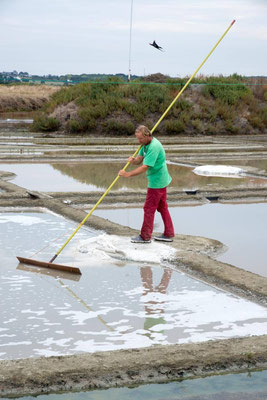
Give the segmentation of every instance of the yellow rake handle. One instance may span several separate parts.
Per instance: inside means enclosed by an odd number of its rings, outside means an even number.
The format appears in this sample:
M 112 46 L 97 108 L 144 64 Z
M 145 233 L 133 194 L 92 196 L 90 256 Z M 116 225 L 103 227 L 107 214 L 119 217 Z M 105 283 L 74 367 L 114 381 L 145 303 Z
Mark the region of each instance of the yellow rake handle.
M 227 29 L 214 46 L 209 53 L 183 87 L 160 118 L 150 131 L 153 133 L 157 127 L 172 107 L 183 92 L 207 60 L 228 32 L 235 22 L 234 19 Z M 80 224 L 71 235 L 50 261 L 52 263 L 78 231 L 91 215 L 97 207 L 102 201 L 112 188 L 119 178 L 118 174 L 111 184 L 95 205 L 90 211 Z M 140 150 L 142 146 L 140 146 L 133 155 L 132 157 L 136 156 Z M 128 161 L 122 170 L 126 170 L 130 163 Z

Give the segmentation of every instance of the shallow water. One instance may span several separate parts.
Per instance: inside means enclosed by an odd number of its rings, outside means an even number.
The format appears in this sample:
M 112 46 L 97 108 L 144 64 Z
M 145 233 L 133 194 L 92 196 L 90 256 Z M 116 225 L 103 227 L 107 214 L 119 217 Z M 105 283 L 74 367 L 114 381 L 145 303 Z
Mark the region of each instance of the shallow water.
M 79 180 L 68 175 L 63 172 L 57 170 L 57 168 L 49 164 L 0 164 L 0 170 L 14 172 L 17 176 L 10 181 L 15 184 L 30 190 L 47 191 L 51 192 L 86 191 L 105 190 L 102 186 L 85 182 L 81 179 Z
M 104 191 L 113 181 L 116 177 L 120 169 L 124 167 L 125 163 L 121 162 L 89 162 L 73 163 L 42 164 L 34 163 L 4 164 L 0 164 L 0 170 L 13 172 L 17 175 L 12 182 L 27 189 L 52 192 L 98 191 L 96 190 Z M 240 176 L 228 178 L 219 177 L 201 176 L 194 174 L 191 167 L 171 164 L 168 166 L 172 179 L 171 187 L 179 190 L 188 189 L 207 189 L 224 187 L 228 188 L 239 187 L 244 187 L 267 186 L 267 179 L 255 178 L 250 177 L 242 178 Z M 131 179 L 120 178 L 113 187 L 113 190 L 128 189 L 143 189 L 148 185 L 144 174 Z M 26 152 L 32 152 L 29 148 Z
M 40 113 L 35 111 L 31 112 L 0 112 L 0 125 L 2 129 L 7 126 L 9 126 L 16 125 L 16 129 L 18 126 L 28 126 L 33 123 L 33 119 Z M 12 137 L 13 139 L 13 134 Z
M 127 248 L 123 241 L 119 244 L 113 240 L 103 253 L 102 241 L 98 242 L 94 239 L 92 249 L 89 242 L 101 233 L 82 229 L 67 251 L 57 259 L 60 264 L 76 265 L 77 260 L 83 276 L 69 276 L 39 268 L 17 264 L 16 255 L 27 257 L 51 243 L 53 247 L 47 247 L 40 253 L 34 255 L 34 259 L 49 260 L 77 226 L 53 214 L 30 212 L 22 213 L 0 213 L 0 252 L 1 256 L 0 277 L 1 314 L 0 337 L 0 358 L 7 359 L 80 353 L 149 346 L 156 344 L 183 343 L 250 335 L 261 335 L 267 331 L 267 312 L 263 307 L 219 290 L 155 262 L 147 263 L 129 262 Z M 67 232 L 68 235 L 57 242 L 51 241 Z M 136 245 L 128 244 L 129 250 Z M 144 247 L 144 260 L 147 251 Z
M 114 388 L 106 390 L 96 390 L 87 392 L 71 393 L 63 394 L 59 395 L 55 394 L 38 396 L 38 400 L 111 400 L 115 399 L 132 400 L 179 400 L 235 400 L 266 400 L 267 396 L 267 370 L 263 371 L 258 371 L 247 373 L 223 375 L 195 379 L 191 379 L 173 382 L 165 384 L 151 384 L 128 388 Z M 32 400 L 37 397 L 26 396 L 22 400 Z
M 9 118 L 7 119 L 0 119 L 0 124 L 6 123 L 7 124 L 19 124 L 17 123 L 21 124 L 22 123 L 29 124 L 33 123 L 33 119 L 17 119 Z
M 267 253 L 266 249 L 267 219 L 267 203 L 245 204 L 209 204 L 211 203 L 200 206 L 190 207 L 170 207 L 170 211 L 174 225 L 176 234 L 186 234 L 206 237 L 215 239 L 220 241 L 228 247 L 227 251 L 218 257 L 219 260 L 226 262 L 255 273 L 267 277 Z M 140 229 L 143 219 L 143 208 L 117 208 L 115 209 L 98 209 L 94 211 L 94 214 L 120 224 L 128 226 L 135 229 Z M 160 215 L 156 213 L 154 228 L 155 231 L 163 231 L 163 225 Z
M 237 161 L 229 160 L 221 160 L 217 162 L 213 160 L 213 164 L 231 165 L 234 166 L 247 167 L 255 169 L 258 171 L 262 171 L 262 172 L 266 173 L 267 169 L 267 159 L 248 159 L 244 160 L 240 159 L 242 160 L 235 160 Z

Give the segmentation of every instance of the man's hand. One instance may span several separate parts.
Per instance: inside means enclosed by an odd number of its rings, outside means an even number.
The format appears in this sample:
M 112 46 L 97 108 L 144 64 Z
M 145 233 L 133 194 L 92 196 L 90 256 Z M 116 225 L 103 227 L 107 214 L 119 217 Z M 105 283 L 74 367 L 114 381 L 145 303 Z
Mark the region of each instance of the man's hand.
M 140 165 L 142 162 L 144 158 L 143 156 L 138 155 L 135 157 L 132 156 L 128 158 L 128 162 L 133 165 Z
M 124 169 L 120 170 L 118 175 L 124 177 L 128 178 L 131 177 L 139 175 L 145 172 L 146 172 L 149 167 L 147 165 L 143 165 L 129 172 L 126 172 Z
M 135 157 L 132 157 L 132 156 L 128 158 L 128 162 L 132 164 L 136 163 L 135 162 Z
M 126 172 L 126 171 L 122 169 L 123 170 L 120 170 L 118 175 L 126 178 L 130 177 L 130 176 L 129 172 Z

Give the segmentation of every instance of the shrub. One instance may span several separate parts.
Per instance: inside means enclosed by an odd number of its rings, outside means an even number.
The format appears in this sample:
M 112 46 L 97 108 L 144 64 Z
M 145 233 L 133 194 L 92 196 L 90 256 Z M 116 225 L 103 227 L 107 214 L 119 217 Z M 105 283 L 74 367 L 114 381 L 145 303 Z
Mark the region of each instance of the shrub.
M 88 120 L 95 119 L 104 118 L 109 114 L 109 110 L 107 106 L 103 103 L 99 103 L 99 104 L 93 107 L 91 106 L 92 107 L 83 108 L 79 110 L 78 114 L 81 119 Z
M 78 106 L 82 107 L 86 107 L 90 106 L 91 102 L 90 97 L 87 95 L 83 95 L 85 96 L 81 96 L 76 99 L 75 102 L 77 105 Z
M 99 100 L 99 104 L 101 104 L 102 103 L 108 110 L 110 112 L 119 110 L 123 108 L 124 101 L 126 101 L 118 94 L 120 93 L 112 93 L 114 94 L 110 94 L 103 97 L 103 99 Z
M 180 119 L 186 126 L 189 123 L 192 117 L 192 113 L 189 111 L 190 112 L 186 111 L 182 111 L 180 115 Z
M 203 133 L 204 131 L 204 127 L 202 121 L 199 119 L 193 119 L 191 122 L 192 125 L 195 131 L 196 130 L 198 132 Z
M 183 132 L 185 129 L 185 127 L 183 121 L 177 120 L 168 120 L 170 121 L 166 121 L 164 125 L 165 127 L 166 132 L 169 134 L 175 134 Z
M 135 83 L 133 84 L 123 85 L 122 90 L 122 94 L 123 92 L 124 97 L 136 97 L 138 92 L 139 93 L 140 93 L 142 89 L 142 85 L 140 84 Z
M 105 93 L 105 87 L 101 84 L 92 84 L 91 87 L 90 94 L 89 98 L 91 99 L 89 100 L 95 100 L 104 97 Z
M 211 122 L 215 122 L 218 116 L 218 114 L 217 110 L 212 108 L 208 117 L 209 121 Z
M 143 120 L 143 124 L 148 127 L 149 131 L 150 130 L 154 127 L 155 123 L 155 121 L 151 120 L 153 119 L 148 118 Z M 159 127 L 158 127 L 157 130 L 161 128 Z
M 143 107 L 140 107 L 140 105 L 141 104 L 124 102 L 122 109 L 123 109 L 138 122 L 141 122 L 144 118 L 147 113 L 148 113 L 148 109 L 147 105 L 143 105 Z
M 206 134 L 211 135 L 213 134 L 214 136 L 215 130 L 215 129 L 214 125 L 209 123 L 206 127 L 205 132 L 206 130 Z
M 91 129 L 88 127 L 88 123 L 85 122 L 87 121 L 78 120 L 74 119 L 70 119 L 67 124 L 66 126 L 66 130 L 72 133 L 76 133 L 85 132 Z M 93 129 L 93 126 L 92 127 Z
M 260 115 L 261 118 L 263 123 L 264 127 L 267 128 L 267 106 L 266 106 L 262 108 L 259 115 Z
M 235 126 L 234 125 L 232 120 L 230 119 L 229 119 L 225 121 L 225 127 L 228 132 L 236 134 L 239 132 L 239 128 Z
M 162 104 L 164 109 L 167 102 L 169 104 L 168 90 L 166 86 L 154 85 L 152 86 L 146 86 L 142 87 L 142 91 L 138 93 L 137 94 L 137 100 L 141 107 L 145 106 L 150 112 L 158 112 L 161 108 Z
M 96 119 L 93 113 L 90 109 L 83 109 L 78 112 L 78 114 L 80 123 L 84 128 L 84 130 L 90 130 L 95 128 L 96 126 Z
M 192 108 L 192 104 L 186 100 L 182 99 L 180 99 L 177 103 L 177 107 L 179 107 L 181 111 L 185 111 L 190 109 Z
M 125 123 L 117 121 L 119 120 L 114 119 L 110 119 L 104 123 L 104 128 L 106 132 L 109 132 L 114 133 L 118 135 L 122 135 L 125 134 L 130 135 L 134 134 L 135 130 L 135 128 L 132 122 L 128 121 Z
M 184 85 L 185 81 L 184 79 L 183 81 L 180 79 L 172 79 L 167 81 L 167 82 L 170 86 L 169 87 L 171 91 L 174 95 L 175 98 L 177 95 L 180 91 Z
M 60 126 L 60 122 L 55 118 L 49 117 L 45 115 L 41 115 L 43 116 L 38 116 L 34 121 L 31 127 L 31 130 L 36 132 L 37 131 L 54 131 L 58 130 Z
M 250 115 L 249 117 L 248 115 L 248 120 L 253 128 L 257 128 L 261 130 L 265 129 L 264 128 L 264 124 L 262 120 L 260 115 Z
M 234 110 L 231 106 L 219 100 L 220 101 L 216 101 L 214 106 L 214 112 L 216 109 L 217 116 L 225 120 L 229 120 L 233 118 Z
M 204 95 L 210 95 L 216 99 L 220 100 L 224 103 L 231 105 L 233 105 L 237 104 L 239 100 L 249 93 L 250 93 L 250 89 L 249 89 L 245 86 L 241 84 L 231 86 L 230 84 L 228 85 L 209 85 L 207 84 L 204 89 L 203 92 Z
M 243 102 L 248 105 L 252 105 L 252 106 L 257 103 L 257 102 L 253 95 L 251 91 L 247 93 L 242 97 Z

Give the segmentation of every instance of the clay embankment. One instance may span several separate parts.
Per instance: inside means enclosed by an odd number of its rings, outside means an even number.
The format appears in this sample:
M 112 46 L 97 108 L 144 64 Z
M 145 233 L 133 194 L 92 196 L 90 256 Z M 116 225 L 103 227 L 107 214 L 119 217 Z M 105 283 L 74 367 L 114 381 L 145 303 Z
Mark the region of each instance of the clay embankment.
M 228 372 L 244 371 L 267 366 L 267 336 L 233 339 L 193 344 L 160 346 L 149 348 L 96 353 L 62 357 L 34 358 L 22 360 L 6 361 L 0 361 L 0 397 L 31 394 L 35 395 L 47 393 L 84 390 L 113 387 L 125 385 L 132 385 L 162 382 L 166 382 L 176 379 L 195 377 Z

